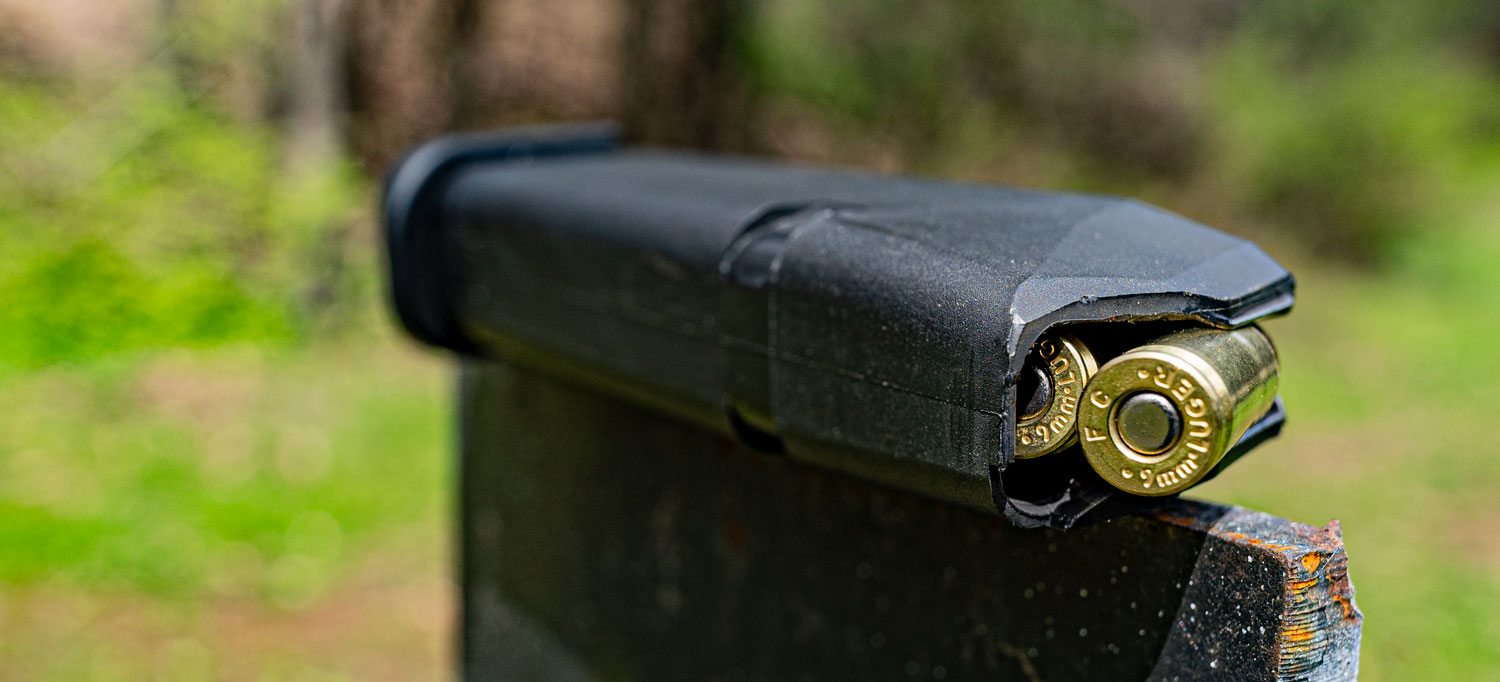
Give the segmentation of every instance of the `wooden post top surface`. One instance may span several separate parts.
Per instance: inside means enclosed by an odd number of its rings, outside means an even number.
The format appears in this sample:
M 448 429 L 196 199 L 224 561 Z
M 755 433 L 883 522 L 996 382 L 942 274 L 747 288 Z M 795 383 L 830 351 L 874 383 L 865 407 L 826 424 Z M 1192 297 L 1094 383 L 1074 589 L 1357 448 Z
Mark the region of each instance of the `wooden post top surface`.
M 1355 680 L 1361 622 L 1337 521 L 1320 529 L 1241 508 L 1176 499 L 1151 512 L 1072 531 L 1016 529 L 999 518 L 743 449 L 725 439 L 653 412 L 504 365 L 470 361 L 463 375 L 462 497 L 463 665 L 468 680 L 1137 680 Z

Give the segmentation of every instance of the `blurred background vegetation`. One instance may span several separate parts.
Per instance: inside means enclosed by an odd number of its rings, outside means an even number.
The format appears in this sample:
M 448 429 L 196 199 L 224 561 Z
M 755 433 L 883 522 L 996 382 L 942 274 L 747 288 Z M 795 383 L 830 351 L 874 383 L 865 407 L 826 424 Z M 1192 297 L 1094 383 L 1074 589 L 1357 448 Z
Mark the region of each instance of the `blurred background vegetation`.
M 1490 429 L 1500 368 L 1500 24 L 1500 6 L 1486 0 L 1111 0 L 1032 3 L 985 0 L 0 0 L 0 430 L 0 680 L 410 680 L 450 678 L 450 369 L 396 334 L 383 308 L 374 204 L 380 173 L 412 142 L 443 130 L 586 118 L 619 118 L 636 140 L 931 175 L 1133 195 L 1258 241 L 1300 276 L 1300 309 L 1269 325 L 1283 352 L 1288 431 L 1196 494 L 1316 523 L 1342 518 L 1365 622 L 1363 679 L 1500 679 L 1500 464 Z

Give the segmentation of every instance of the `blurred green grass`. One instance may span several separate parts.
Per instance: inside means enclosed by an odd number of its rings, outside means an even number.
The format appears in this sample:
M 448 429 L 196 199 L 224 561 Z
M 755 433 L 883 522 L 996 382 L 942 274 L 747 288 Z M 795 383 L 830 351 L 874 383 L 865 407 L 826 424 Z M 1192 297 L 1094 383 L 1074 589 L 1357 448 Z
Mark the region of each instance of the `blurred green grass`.
M 1476 208 L 1470 223 L 1401 250 L 1405 256 L 1386 273 L 1357 273 L 1291 255 L 1287 263 L 1299 276 L 1299 306 L 1291 315 L 1265 324 L 1282 351 L 1282 392 L 1290 414 L 1286 432 L 1219 478 L 1193 491 L 1197 497 L 1236 503 L 1319 526 L 1334 518 L 1341 520 L 1359 604 L 1365 614 L 1361 679 L 1500 679 L 1500 621 L 1493 610 L 1500 601 L 1500 508 L 1495 503 L 1500 484 L 1499 450 L 1493 437 L 1495 382 L 1500 379 L 1500 357 L 1493 350 L 1500 333 L 1500 272 L 1490 264 L 1500 259 L 1500 236 L 1490 227 L 1496 212 Z
M 0 388 L 0 535 L 0 621 L 7 624 L 0 646 L 0 677 L 7 679 L 438 679 L 446 668 L 449 603 L 447 526 L 451 483 L 448 374 L 439 361 L 381 334 L 372 339 L 303 349 L 272 350 L 237 344 L 210 351 L 175 352 L 11 375 Z M 261 649 L 256 630 L 287 631 Z M 423 597 L 418 604 L 403 604 L 403 590 Z
M 400 338 L 379 304 L 373 241 L 349 225 L 368 226 L 373 183 L 338 160 L 310 172 L 288 173 L 275 128 L 239 117 L 192 90 L 153 63 L 103 87 L 26 73 L 0 78 L 0 335 L 0 551 L 0 680 L 421 680 L 447 677 L 453 600 L 449 558 L 451 401 L 446 363 Z

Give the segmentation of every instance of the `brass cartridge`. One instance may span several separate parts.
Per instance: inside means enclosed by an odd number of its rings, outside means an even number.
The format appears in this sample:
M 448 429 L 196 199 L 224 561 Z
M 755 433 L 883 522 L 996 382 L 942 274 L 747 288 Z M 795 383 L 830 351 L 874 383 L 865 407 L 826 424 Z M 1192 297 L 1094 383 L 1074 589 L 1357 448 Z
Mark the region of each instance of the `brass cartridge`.
M 1097 473 L 1116 488 L 1146 497 L 1172 494 L 1187 489 L 1207 475 L 1250 426 L 1271 408 L 1277 391 L 1278 365 L 1274 347 L 1262 331 L 1252 326 L 1233 330 L 1193 329 L 1171 333 L 1119 355 L 1100 368 L 1090 382 L 1078 411 L 1078 427 L 1084 454 Z
M 1017 388 L 1017 433 L 1016 456 L 1024 460 L 1055 452 L 1077 442 L 1077 420 L 1079 403 L 1085 387 L 1099 367 L 1089 348 L 1075 337 L 1067 335 L 1046 335 L 1034 345 L 1018 379 Z

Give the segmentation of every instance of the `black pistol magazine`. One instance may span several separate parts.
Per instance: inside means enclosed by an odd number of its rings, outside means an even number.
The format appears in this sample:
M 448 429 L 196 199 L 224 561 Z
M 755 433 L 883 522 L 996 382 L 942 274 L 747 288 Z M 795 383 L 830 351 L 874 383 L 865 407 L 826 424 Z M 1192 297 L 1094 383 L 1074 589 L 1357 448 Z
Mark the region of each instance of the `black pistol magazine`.
M 384 200 L 393 296 L 399 318 L 417 339 L 465 353 L 497 357 L 588 385 L 739 439 L 757 449 L 1001 515 L 1018 525 L 1064 527 L 1141 508 L 1212 475 L 1280 428 L 1284 414 L 1275 395 L 1274 350 L 1251 323 L 1291 309 L 1293 276 L 1253 244 L 1133 200 L 827 170 L 759 160 L 619 146 L 609 125 L 574 125 L 440 138 L 416 149 L 390 174 Z M 1184 379 L 1214 353 L 1235 353 L 1236 380 Z M 1227 383 L 1221 421 L 1202 416 L 1219 398 L 1192 393 Z M 1114 371 L 1118 393 L 1106 395 L 1086 378 Z M 1231 339 L 1223 330 L 1250 330 Z

